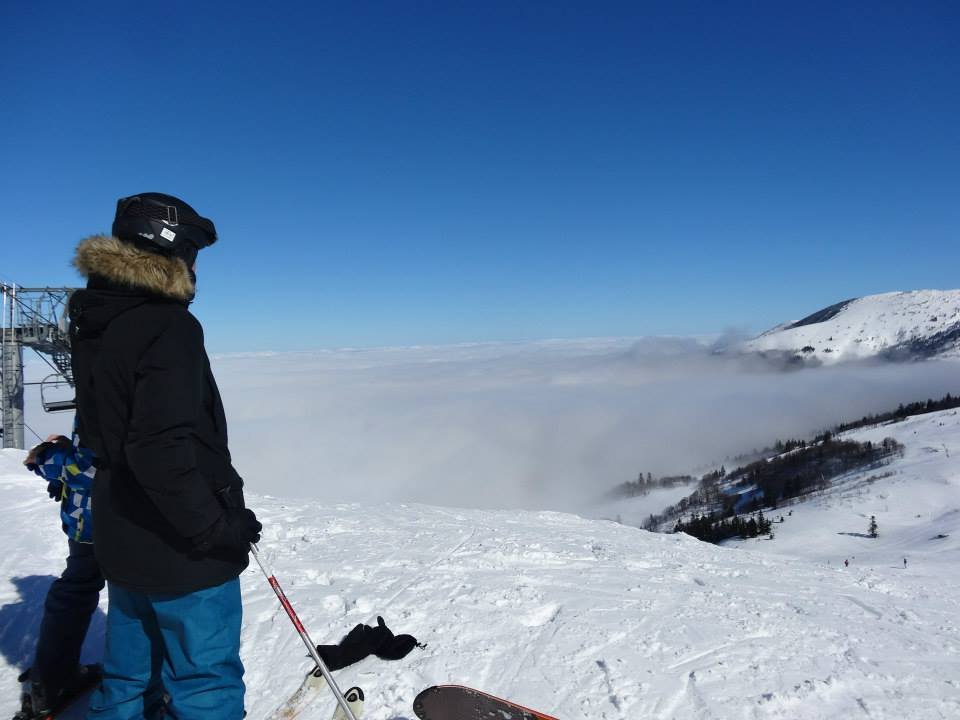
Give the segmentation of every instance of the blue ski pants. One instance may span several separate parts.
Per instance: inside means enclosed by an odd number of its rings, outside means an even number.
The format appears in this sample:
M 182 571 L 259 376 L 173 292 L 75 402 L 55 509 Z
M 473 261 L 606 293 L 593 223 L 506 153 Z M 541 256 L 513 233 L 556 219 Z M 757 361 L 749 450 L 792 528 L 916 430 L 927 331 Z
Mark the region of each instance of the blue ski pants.
M 239 656 L 242 611 L 239 578 L 219 586 L 185 594 L 145 593 L 128 590 L 108 581 L 109 600 L 103 682 L 91 699 L 87 720 L 142 720 L 163 689 L 169 697 L 165 716 L 174 720 L 242 720 L 244 713 L 244 669 Z

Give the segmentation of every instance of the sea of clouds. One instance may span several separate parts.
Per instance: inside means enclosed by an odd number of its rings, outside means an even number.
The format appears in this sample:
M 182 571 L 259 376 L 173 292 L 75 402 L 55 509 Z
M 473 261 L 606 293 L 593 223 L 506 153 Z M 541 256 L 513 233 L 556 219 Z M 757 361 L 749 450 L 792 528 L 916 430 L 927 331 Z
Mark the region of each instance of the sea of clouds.
M 865 364 L 783 371 L 756 359 L 716 355 L 709 346 L 694 339 L 669 339 L 563 341 L 221 356 L 213 360 L 228 414 L 235 463 L 254 492 L 354 502 L 400 501 L 459 506 L 580 510 L 613 486 L 647 471 L 657 475 L 700 472 L 734 455 L 770 445 L 778 438 L 804 437 L 838 423 L 896 407 L 900 403 L 960 392 L 960 364 L 948 362 Z
M 598 339 L 214 356 L 212 360 L 227 411 L 234 463 L 253 492 L 278 496 L 307 497 L 329 502 L 418 502 L 462 507 L 582 510 L 614 486 L 648 471 L 654 474 L 701 473 L 735 455 L 772 444 L 777 438 L 806 437 L 839 422 L 894 408 L 899 404 L 960 391 L 960 362 L 854 364 L 785 371 L 757 359 L 714 354 L 714 344 L 683 338 L 639 339 Z M 41 413 L 35 387 L 27 393 L 28 444 L 51 432 L 69 432 L 72 415 Z M 34 379 L 44 371 L 34 362 L 29 374 Z

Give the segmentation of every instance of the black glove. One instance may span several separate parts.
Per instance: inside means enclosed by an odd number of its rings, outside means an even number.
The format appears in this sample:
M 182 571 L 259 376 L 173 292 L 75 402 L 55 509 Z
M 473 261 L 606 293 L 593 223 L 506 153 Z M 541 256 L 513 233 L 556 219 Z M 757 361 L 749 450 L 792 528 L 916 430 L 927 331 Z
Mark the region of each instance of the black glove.
M 45 454 L 54 446 L 53 442 L 46 441 L 39 444 L 32 448 L 29 453 L 27 458 L 24 463 L 28 470 L 40 474 L 40 467 L 43 463 Z
M 247 508 L 231 508 L 226 510 L 220 518 L 211 528 L 194 539 L 195 548 L 203 552 L 217 548 L 221 548 L 248 551 L 250 543 L 259 543 L 262 525 L 257 519 L 253 511 Z
M 406 634 L 394 635 L 386 626 L 382 617 L 378 616 L 378 627 L 385 631 L 385 636 L 376 651 L 377 658 L 388 660 L 397 660 L 401 659 L 411 652 L 413 648 L 420 645 L 412 635 Z
M 69 439 L 60 435 L 56 440 L 43 442 L 32 448 L 24 462 L 27 469 L 43 477 L 43 472 L 41 467 L 46 460 L 47 453 L 53 449 L 64 450 L 72 450 L 72 445 Z M 48 482 L 47 492 L 50 498 L 57 501 L 62 500 L 63 490 L 63 484 L 59 478 Z
M 33 447 L 29 452 L 24 464 L 29 470 L 38 474 L 42 474 L 40 467 L 46 460 L 47 453 L 54 449 L 67 452 L 72 451 L 72 444 L 69 439 L 62 435 L 53 440 L 47 440 Z
M 361 660 L 371 654 L 375 654 L 382 659 L 395 660 L 406 656 L 417 644 L 416 639 L 409 635 L 395 636 L 386 625 L 382 617 L 378 616 L 376 628 L 359 623 L 336 645 L 318 645 L 316 650 L 330 670 L 341 669 Z

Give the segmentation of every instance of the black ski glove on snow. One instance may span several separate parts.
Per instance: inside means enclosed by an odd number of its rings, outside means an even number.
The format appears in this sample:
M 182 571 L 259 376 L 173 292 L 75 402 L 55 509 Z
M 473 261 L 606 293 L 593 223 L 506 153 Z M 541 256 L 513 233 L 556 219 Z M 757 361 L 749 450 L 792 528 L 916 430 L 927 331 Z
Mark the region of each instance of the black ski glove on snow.
M 398 660 L 403 658 L 419 645 L 416 639 L 412 635 L 406 634 L 395 635 L 387 628 L 382 617 L 378 616 L 378 628 L 385 632 L 385 637 L 375 652 L 378 658 L 386 660 Z
M 250 543 L 259 543 L 262 525 L 257 519 L 253 511 L 247 508 L 229 508 L 211 528 L 193 540 L 197 550 L 205 552 L 215 548 L 221 548 L 248 551 Z
M 404 657 L 419 643 L 410 635 L 394 635 L 385 624 L 384 619 L 378 615 L 376 628 L 359 623 L 336 645 L 318 645 L 316 650 L 330 670 L 337 670 L 357 662 L 374 653 L 381 659 L 396 660 Z

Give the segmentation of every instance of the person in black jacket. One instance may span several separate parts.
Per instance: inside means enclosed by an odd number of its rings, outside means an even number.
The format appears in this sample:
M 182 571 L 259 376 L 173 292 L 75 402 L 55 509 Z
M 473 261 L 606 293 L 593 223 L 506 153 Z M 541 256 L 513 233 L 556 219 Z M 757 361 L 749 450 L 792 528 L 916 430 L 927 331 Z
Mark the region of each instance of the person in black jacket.
M 72 361 L 77 393 L 78 432 L 97 457 L 97 476 L 93 485 L 94 551 L 108 585 L 109 602 L 103 684 L 92 699 L 89 718 L 97 720 L 143 717 L 145 697 L 152 697 L 161 683 L 168 695 L 170 713 L 181 720 L 239 720 L 243 715 L 243 668 L 239 656 L 241 609 L 238 575 L 247 567 L 249 543 L 259 541 L 260 523 L 244 503 L 243 482 L 231 463 L 224 410 L 205 350 L 201 325 L 188 310 L 196 289 L 195 263 L 198 251 L 216 241 L 214 224 L 172 195 L 146 193 L 119 200 L 112 235 L 88 237 L 79 244 L 74 264 L 87 279 L 87 287 L 73 294 L 69 304 Z

